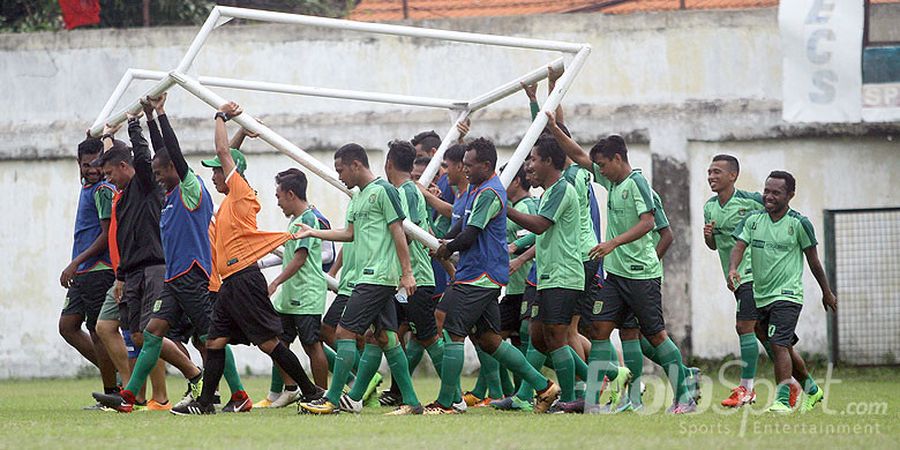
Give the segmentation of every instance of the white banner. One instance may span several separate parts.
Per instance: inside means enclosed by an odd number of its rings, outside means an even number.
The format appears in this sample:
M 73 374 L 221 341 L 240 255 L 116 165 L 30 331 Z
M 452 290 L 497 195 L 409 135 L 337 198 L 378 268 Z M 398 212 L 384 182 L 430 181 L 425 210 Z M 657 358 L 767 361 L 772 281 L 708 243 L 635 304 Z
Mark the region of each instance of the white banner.
M 783 120 L 790 122 L 861 122 L 862 94 L 862 79 L 861 66 L 864 19 L 864 0 L 781 0 L 778 15 L 783 51 Z

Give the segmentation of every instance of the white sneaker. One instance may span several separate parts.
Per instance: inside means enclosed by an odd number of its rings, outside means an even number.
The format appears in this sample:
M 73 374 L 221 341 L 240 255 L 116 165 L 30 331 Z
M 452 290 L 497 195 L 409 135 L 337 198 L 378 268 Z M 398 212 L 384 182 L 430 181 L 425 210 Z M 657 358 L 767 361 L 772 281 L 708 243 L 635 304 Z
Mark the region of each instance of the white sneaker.
M 284 390 L 281 394 L 270 406 L 270 408 L 282 408 L 290 405 L 299 401 L 302 396 L 300 389 L 296 389 L 292 391 Z
M 193 401 L 194 401 L 194 397 L 192 395 L 190 391 L 188 391 L 188 393 L 177 403 L 172 407 L 175 408 L 182 408 L 186 406 Z
M 467 403 L 464 401 L 466 400 L 462 400 L 458 403 L 453 403 L 451 407 L 456 410 L 460 412 L 466 412 L 467 408 L 468 408 Z
M 339 401 L 341 410 L 344 411 L 358 414 L 362 412 L 363 408 L 363 400 L 354 400 L 347 394 L 342 394 Z

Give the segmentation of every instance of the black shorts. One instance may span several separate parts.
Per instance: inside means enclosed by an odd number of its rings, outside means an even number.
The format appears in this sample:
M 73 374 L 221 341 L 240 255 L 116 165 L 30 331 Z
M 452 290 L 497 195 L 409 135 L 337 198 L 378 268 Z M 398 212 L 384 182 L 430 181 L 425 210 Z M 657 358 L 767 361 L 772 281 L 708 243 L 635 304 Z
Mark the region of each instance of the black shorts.
M 115 276 L 112 270 L 100 270 L 78 274 L 73 279 L 68 291 L 61 315 L 81 315 L 86 324 L 88 331 L 94 333 L 97 320 L 106 297 L 106 293 L 115 281 Z
M 488 331 L 500 333 L 500 316 L 498 300 L 500 293 L 500 289 L 488 288 L 459 283 L 453 285 L 444 295 L 444 301 L 449 301 L 444 328 L 450 333 L 457 336 L 465 336 L 469 335 L 476 336 Z
M 170 324 L 169 330 L 166 334 L 166 337 L 173 341 L 181 342 L 185 344 L 189 343 L 191 337 L 196 334 L 193 326 L 188 318 L 183 314 L 176 324 Z
M 537 287 L 527 284 L 523 296 L 522 304 L 520 308 L 520 314 L 521 320 L 531 320 L 537 313 L 537 309 L 535 309 L 537 298 Z
M 164 320 L 169 323 L 170 329 L 178 329 L 182 339 L 188 338 L 195 333 L 199 336 L 204 336 L 208 332 L 211 307 L 208 297 L 208 277 L 201 267 L 195 265 L 187 272 L 176 278 L 165 283 L 159 299 L 154 302 L 152 310 L 152 318 Z M 188 320 L 192 330 L 185 329 L 183 325 L 184 319 Z
M 600 300 L 600 295 L 601 288 L 598 283 L 598 277 L 597 273 L 600 266 L 600 262 L 596 260 L 590 260 L 583 263 L 585 275 L 585 280 L 584 289 L 581 294 L 577 299 L 575 314 L 578 314 L 585 318 L 584 322 L 592 322 L 594 314 L 593 312 L 595 303 Z
M 153 305 L 160 297 L 163 290 L 165 271 L 165 265 L 154 265 L 132 271 L 125 274 L 124 290 L 120 304 L 125 304 L 127 309 L 127 315 L 121 322 L 132 334 L 141 333 L 146 327 L 149 322 Z
M 756 308 L 752 282 L 742 283 L 734 292 L 734 294 L 736 301 L 736 321 L 755 321 L 759 320 L 759 314 Z
M 802 309 L 802 305 L 794 302 L 783 300 L 779 300 L 758 309 L 759 317 L 759 322 L 758 326 L 764 331 L 770 344 L 786 347 L 790 347 L 794 345 L 799 341 L 799 337 L 795 334 L 796 326 L 798 322 L 800 313 Z
M 569 325 L 575 313 L 577 304 L 580 298 L 583 297 L 583 291 L 559 288 L 538 289 L 536 305 L 537 312 L 533 319 L 541 322 L 547 325 Z
M 596 302 L 590 312 L 590 317 L 582 316 L 584 320 L 595 321 L 613 321 L 621 328 L 640 328 L 642 335 L 651 336 L 665 330 L 665 322 L 663 317 L 661 299 L 661 278 L 642 280 L 625 278 L 609 273 L 600 292 L 600 300 Z M 638 323 L 635 327 L 629 320 L 629 313 L 633 313 Z
M 228 338 L 230 343 L 247 345 L 252 344 L 257 345 L 278 337 L 283 333 L 281 321 L 270 300 L 268 294 L 266 279 L 256 264 L 254 264 L 231 275 L 224 280 L 213 305 L 207 339 Z
M 349 296 L 345 295 L 337 295 L 332 302 L 322 319 L 323 324 L 336 328 L 340 321 L 342 315 L 347 303 Z
M 397 287 L 368 284 L 357 284 L 347 302 L 339 323 L 340 326 L 359 335 L 364 335 L 370 326 L 374 325 L 376 334 L 383 330 L 396 332 L 398 327 L 394 299 L 397 291 Z
M 409 297 L 407 304 L 402 304 L 398 303 L 398 312 L 402 309 L 410 328 L 415 338 L 421 341 L 427 341 L 437 335 L 437 325 L 434 313 L 439 297 L 434 294 L 434 287 L 430 286 L 419 286 L 413 296 Z
M 521 312 L 524 299 L 524 294 L 515 294 L 513 295 L 506 295 L 501 299 L 499 304 L 500 316 L 500 328 L 502 332 L 510 332 L 517 335 L 521 325 Z
M 303 315 L 285 314 L 279 313 L 282 325 L 283 332 L 281 335 L 281 340 L 289 344 L 299 337 L 301 344 L 306 345 L 311 345 L 320 341 L 319 333 L 321 325 L 321 315 Z

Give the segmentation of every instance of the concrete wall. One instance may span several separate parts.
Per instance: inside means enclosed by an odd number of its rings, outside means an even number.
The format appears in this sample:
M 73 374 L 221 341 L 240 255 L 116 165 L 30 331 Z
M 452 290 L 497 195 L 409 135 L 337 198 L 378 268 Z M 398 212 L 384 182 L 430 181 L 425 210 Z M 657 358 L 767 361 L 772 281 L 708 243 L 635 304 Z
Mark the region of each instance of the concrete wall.
M 796 208 L 810 217 L 821 235 L 822 209 L 899 205 L 896 174 L 900 168 L 899 125 L 790 125 L 781 121 L 781 56 L 775 9 L 747 11 L 683 12 L 608 17 L 594 14 L 423 22 L 423 26 L 585 42 L 592 44 L 593 54 L 565 102 L 567 124 L 585 145 L 612 131 L 625 135 L 630 143 L 632 164 L 643 169 L 665 200 L 677 239 L 667 262 L 665 303 L 670 329 L 695 356 L 719 357 L 739 350 L 733 328 L 733 300 L 725 289 L 716 256 L 702 245 L 702 204 L 710 196 L 704 174 L 711 156 L 722 151 L 737 155 L 745 168 L 739 185 L 756 190 L 771 169 L 788 169 L 798 176 Z M 57 336 L 55 326 L 65 292 L 56 281 L 69 256 L 78 179 L 73 157 L 76 145 L 127 67 L 167 70 L 175 66 L 196 32 L 196 28 L 162 28 L 146 30 L 97 30 L 0 36 L 0 77 L 4 98 L 0 111 L 0 182 L 11 194 L 0 218 L 0 269 L 5 276 L 0 283 L 0 377 L 70 375 L 84 362 Z M 471 98 L 557 56 L 553 54 L 271 25 L 230 25 L 217 30 L 194 64 L 195 74 L 454 98 Z M 303 148 L 322 149 L 313 155 L 330 165 L 330 150 L 352 140 L 380 150 L 389 139 L 433 128 L 442 134 L 449 123 L 443 111 L 219 90 Z M 182 91 L 172 90 L 168 108 L 181 141 L 194 164 L 212 145 L 212 110 Z M 471 136 L 487 135 L 503 146 L 515 146 L 529 124 L 524 95 L 518 94 L 475 115 Z M 264 202 L 259 224 L 266 229 L 281 229 L 285 222 L 273 199 L 272 176 L 293 163 L 259 142 L 250 142 L 250 178 Z M 800 325 L 801 350 L 824 353 L 825 329 L 814 282 L 808 278 L 807 303 Z M 323 182 L 314 180 L 310 195 L 321 209 L 339 222 L 347 199 Z M 241 364 L 263 372 L 269 363 L 256 351 L 239 352 Z M 135 98 L 150 84 L 134 85 L 125 97 Z M 598 187 L 602 206 L 606 194 Z

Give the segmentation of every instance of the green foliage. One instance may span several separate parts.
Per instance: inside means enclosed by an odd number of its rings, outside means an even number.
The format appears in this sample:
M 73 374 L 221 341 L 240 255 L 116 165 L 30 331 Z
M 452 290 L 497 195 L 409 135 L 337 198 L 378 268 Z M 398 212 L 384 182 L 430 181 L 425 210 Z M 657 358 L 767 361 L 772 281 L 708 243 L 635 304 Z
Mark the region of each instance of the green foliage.
M 63 28 L 60 8 L 57 0 L 0 0 L 0 32 L 30 32 L 58 30 Z

